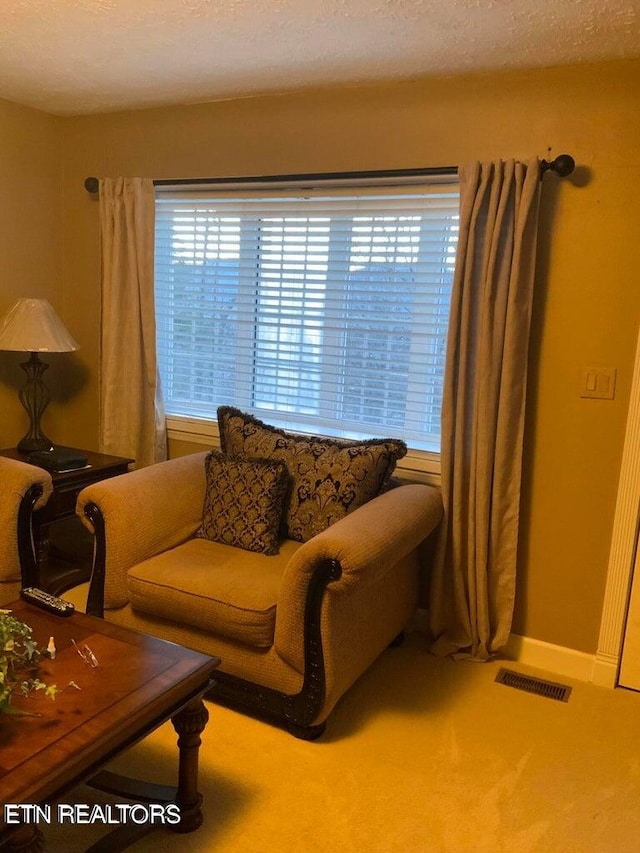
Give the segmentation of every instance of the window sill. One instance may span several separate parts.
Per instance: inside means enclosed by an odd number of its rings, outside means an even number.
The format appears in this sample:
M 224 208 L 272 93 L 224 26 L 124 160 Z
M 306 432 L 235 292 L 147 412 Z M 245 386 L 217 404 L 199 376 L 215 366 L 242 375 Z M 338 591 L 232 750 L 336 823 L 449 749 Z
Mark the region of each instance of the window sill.
M 169 440 L 176 440 L 193 444 L 219 448 L 220 444 L 218 427 L 215 421 L 184 416 L 168 415 L 166 419 L 167 432 Z M 440 488 L 441 483 L 439 455 L 417 450 L 409 450 L 406 456 L 397 463 L 396 474 L 399 478 L 407 481 L 423 483 Z

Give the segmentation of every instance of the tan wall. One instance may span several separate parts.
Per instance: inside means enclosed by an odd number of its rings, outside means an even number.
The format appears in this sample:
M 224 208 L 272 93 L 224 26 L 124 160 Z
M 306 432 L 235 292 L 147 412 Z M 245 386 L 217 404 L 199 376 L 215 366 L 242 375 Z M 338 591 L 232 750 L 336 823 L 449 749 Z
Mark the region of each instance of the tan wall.
M 65 305 L 61 284 L 61 256 L 59 235 L 61 174 L 58 135 L 59 120 L 36 111 L 0 100 L 0 318 L 4 316 L 18 298 L 27 297 L 47 298 L 62 318 L 66 320 Z M 25 375 L 18 365 L 29 357 L 3 351 L 0 355 L 0 447 L 13 447 L 28 429 L 28 418 L 18 399 L 18 389 L 24 384 Z M 43 419 L 43 430 L 50 435 L 55 434 L 63 416 L 63 382 L 58 367 L 74 355 L 55 354 L 45 359 L 51 364 L 45 378 L 53 394 L 53 400 Z
M 97 431 L 97 360 L 99 279 L 97 202 L 85 193 L 82 182 L 87 175 L 137 175 L 157 177 L 227 176 L 445 165 L 480 159 L 572 154 L 580 166 L 573 180 L 560 181 L 549 175 L 544 180 L 537 291 L 535 308 L 518 590 L 514 631 L 546 641 L 594 653 L 596 647 L 640 307 L 638 216 L 640 192 L 640 110 L 640 62 L 633 62 L 361 88 L 340 88 L 290 95 L 65 120 L 64 203 L 64 292 L 70 327 L 83 339 L 82 360 L 90 374 L 88 384 L 70 401 L 67 434 L 80 444 L 95 444 Z M 584 400 L 579 397 L 580 373 L 587 364 L 618 368 L 618 387 L 615 401 Z

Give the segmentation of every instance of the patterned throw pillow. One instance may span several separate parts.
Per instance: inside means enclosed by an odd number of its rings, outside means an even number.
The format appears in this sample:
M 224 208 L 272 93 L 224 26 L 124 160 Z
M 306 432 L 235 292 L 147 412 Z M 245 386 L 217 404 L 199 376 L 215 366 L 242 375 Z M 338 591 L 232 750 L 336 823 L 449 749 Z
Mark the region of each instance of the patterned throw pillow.
M 257 459 L 249 460 L 239 460 L 225 457 L 217 451 L 211 451 L 205 458 L 206 488 L 202 522 L 195 536 L 248 550 L 271 555 L 278 553 L 279 533 L 287 485 L 288 474 L 283 462 Z
M 237 458 L 281 460 L 286 465 L 290 479 L 283 520 L 283 535 L 297 541 L 305 542 L 338 520 L 376 496 L 385 488 L 398 460 L 407 453 L 406 443 L 395 439 L 354 441 L 299 435 L 275 428 L 233 407 L 225 406 L 218 409 L 218 420 L 222 450 L 229 456 Z

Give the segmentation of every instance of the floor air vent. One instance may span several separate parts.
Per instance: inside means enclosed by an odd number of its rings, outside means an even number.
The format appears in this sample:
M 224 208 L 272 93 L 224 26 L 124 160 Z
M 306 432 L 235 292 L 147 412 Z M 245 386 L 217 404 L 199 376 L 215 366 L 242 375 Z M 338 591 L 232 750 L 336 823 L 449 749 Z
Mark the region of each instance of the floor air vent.
M 531 693 L 558 701 L 568 702 L 572 688 L 568 686 L 536 678 L 503 668 L 501 668 L 494 680 L 498 683 Z

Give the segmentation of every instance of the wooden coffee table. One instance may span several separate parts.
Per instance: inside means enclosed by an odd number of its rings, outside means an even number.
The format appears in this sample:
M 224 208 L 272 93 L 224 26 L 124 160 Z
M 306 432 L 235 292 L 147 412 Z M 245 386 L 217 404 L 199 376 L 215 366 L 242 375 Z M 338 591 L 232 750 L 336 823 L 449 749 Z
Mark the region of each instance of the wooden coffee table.
M 44 647 L 53 635 L 57 651 L 55 660 L 42 662 L 40 677 L 61 687 L 74 680 L 82 689 L 67 688 L 52 701 L 42 696 L 16 699 L 15 705 L 41 716 L 15 717 L 3 715 L 0 719 L 0 808 L 7 804 L 44 804 L 62 800 L 64 794 L 80 782 L 145 803 L 173 802 L 180 808 L 180 822 L 170 827 L 177 832 L 192 832 L 202 823 L 201 796 L 198 791 L 198 748 L 209 716 L 201 697 L 212 685 L 211 677 L 220 660 L 77 612 L 70 617 L 59 617 L 21 601 L 6 606 L 16 617 L 32 627 L 34 639 Z M 178 736 L 178 783 L 176 788 L 135 782 L 100 769 L 111 759 L 171 718 Z M 4 825 L 0 810 L 0 848 L 38 851 L 45 849 L 39 825 Z M 119 851 L 154 828 L 154 824 L 122 825 L 110 836 L 111 840 L 98 842 L 91 850 Z M 73 646 L 72 638 L 79 646 L 88 645 L 100 664 L 96 669 L 84 661 Z

